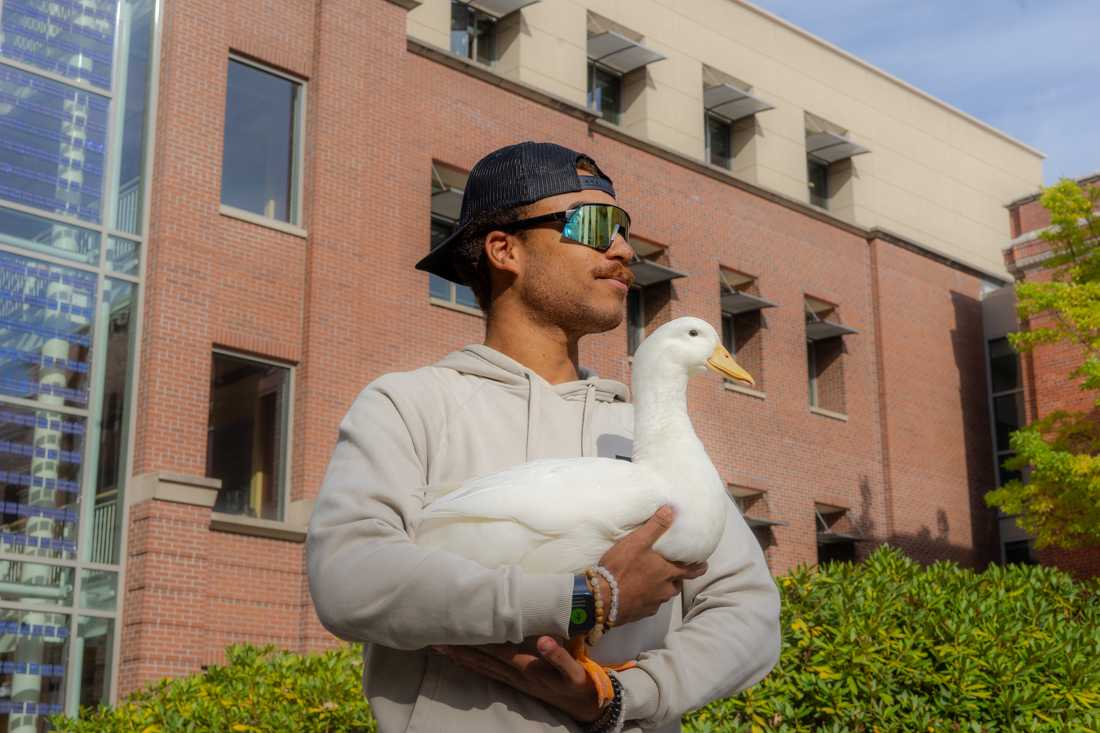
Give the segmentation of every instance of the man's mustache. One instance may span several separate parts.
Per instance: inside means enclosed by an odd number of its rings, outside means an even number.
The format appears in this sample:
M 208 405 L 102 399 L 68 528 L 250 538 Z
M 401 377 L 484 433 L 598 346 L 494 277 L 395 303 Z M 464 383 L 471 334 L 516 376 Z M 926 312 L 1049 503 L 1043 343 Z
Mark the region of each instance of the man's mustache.
M 625 282 L 628 287 L 632 286 L 635 279 L 634 273 L 628 268 L 619 266 L 621 267 L 615 267 L 605 270 L 593 272 L 596 278 L 612 278 L 619 279 Z

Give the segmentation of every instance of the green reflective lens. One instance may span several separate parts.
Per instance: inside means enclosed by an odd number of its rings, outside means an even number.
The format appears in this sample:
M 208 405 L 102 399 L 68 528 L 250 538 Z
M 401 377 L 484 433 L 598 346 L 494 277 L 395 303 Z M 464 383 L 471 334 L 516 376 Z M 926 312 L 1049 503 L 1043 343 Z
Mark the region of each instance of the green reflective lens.
M 629 239 L 630 218 L 626 212 L 617 206 L 606 204 L 583 204 L 572 211 L 563 229 L 563 237 L 601 251 L 609 249 L 616 235 L 622 235 L 624 239 Z

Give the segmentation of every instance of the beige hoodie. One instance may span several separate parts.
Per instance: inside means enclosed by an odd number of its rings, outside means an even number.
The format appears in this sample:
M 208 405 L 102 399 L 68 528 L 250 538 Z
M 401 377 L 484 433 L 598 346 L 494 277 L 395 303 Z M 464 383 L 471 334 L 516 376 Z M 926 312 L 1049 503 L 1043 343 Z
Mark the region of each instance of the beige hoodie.
M 311 519 L 307 544 L 310 590 L 320 621 L 334 636 L 367 643 L 364 687 L 382 731 L 575 731 L 578 725 L 564 714 L 507 686 L 467 671 L 425 648 L 431 645 L 515 642 L 540 634 L 567 635 L 573 576 L 528 574 L 517 566 L 490 569 L 451 553 L 419 548 L 410 540 L 409 527 L 424 504 L 468 478 L 541 457 L 631 456 L 633 413 L 624 384 L 583 374 L 583 380 L 554 385 L 508 357 L 484 345 L 470 345 L 427 368 L 385 375 L 363 389 L 341 424 L 339 437 Z M 703 577 L 684 583 L 683 592 L 652 617 L 611 630 L 592 655 L 608 664 L 637 658 L 637 668 L 620 673 L 628 730 L 678 731 L 681 714 L 757 683 L 779 659 L 779 596 L 755 537 L 731 500 L 724 535 Z

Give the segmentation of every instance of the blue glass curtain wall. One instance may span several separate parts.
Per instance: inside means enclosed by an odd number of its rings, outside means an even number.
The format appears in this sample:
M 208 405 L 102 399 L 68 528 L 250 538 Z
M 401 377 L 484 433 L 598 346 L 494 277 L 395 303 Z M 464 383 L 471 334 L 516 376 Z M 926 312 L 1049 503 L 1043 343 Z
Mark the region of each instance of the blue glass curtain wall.
M 145 196 L 158 0 L 0 0 L 0 731 L 46 731 L 46 715 L 110 701 L 115 683 L 125 477 L 145 216 Z

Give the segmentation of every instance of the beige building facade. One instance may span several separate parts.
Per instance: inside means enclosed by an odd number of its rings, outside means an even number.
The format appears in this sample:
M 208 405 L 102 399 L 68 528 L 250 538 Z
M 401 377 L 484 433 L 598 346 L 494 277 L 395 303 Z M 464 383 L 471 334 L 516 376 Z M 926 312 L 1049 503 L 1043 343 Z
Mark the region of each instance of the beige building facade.
M 423 0 L 408 13 L 408 34 L 413 41 L 469 57 L 503 79 L 541 91 L 573 106 L 603 112 L 601 122 L 618 128 L 622 133 L 724 171 L 741 180 L 787 198 L 820 206 L 837 218 L 867 230 L 879 229 L 1002 278 L 1007 278 L 1000 250 L 1010 231 L 1004 205 L 1041 185 L 1043 154 L 766 11 L 740 0 L 497 0 Z M 608 115 L 593 94 L 593 78 L 614 84 L 614 111 Z M 466 17 L 477 18 L 469 34 L 458 30 Z M 713 145 L 713 131 L 726 138 Z

